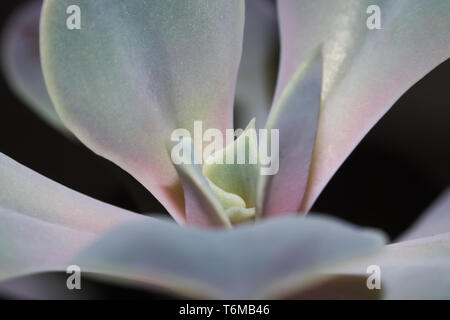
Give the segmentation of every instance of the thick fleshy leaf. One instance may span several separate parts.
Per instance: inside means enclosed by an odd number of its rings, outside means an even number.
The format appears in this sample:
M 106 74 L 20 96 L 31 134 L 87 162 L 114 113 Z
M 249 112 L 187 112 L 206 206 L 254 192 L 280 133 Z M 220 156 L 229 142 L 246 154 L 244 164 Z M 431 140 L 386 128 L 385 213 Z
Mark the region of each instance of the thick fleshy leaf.
M 247 208 L 254 208 L 256 196 L 255 192 L 259 174 L 258 155 L 258 146 L 257 135 L 255 127 L 255 120 L 253 119 L 239 137 L 233 142 L 222 149 L 216 152 L 208 158 L 202 169 L 204 175 L 218 187 L 227 192 L 235 194 L 242 198 L 245 202 Z
M 183 138 L 180 142 L 180 154 L 172 152 L 172 159 L 174 163 L 182 184 L 184 192 L 184 196 L 186 220 L 187 224 L 203 227 L 230 227 L 231 225 L 228 218 L 225 214 L 224 209 L 213 191 L 204 175 L 200 166 L 196 160 L 194 146 L 191 139 L 187 138 Z
M 278 2 L 282 49 L 280 73 L 276 94 L 278 98 L 288 84 L 299 64 L 303 62 L 317 45 L 323 43 L 324 75 L 321 110 L 316 143 L 311 170 L 311 176 L 301 210 L 308 210 L 333 174 L 361 139 L 407 89 L 450 55 L 450 21 L 449 16 L 450 4 L 449 0 L 438 0 L 430 2 L 419 0 L 400 0 L 396 1 L 382 0 L 342 0 L 334 1 L 284 0 Z M 381 10 L 381 29 L 369 30 L 365 22 L 374 12 L 367 10 L 370 5 L 378 5 Z
M 44 74 L 51 98 L 60 117 L 79 139 L 95 152 L 112 161 L 130 173 L 157 197 L 178 222 L 184 221 L 184 209 L 181 185 L 165 148 L 166 143 L 175 128 L 184 128 L 193 132 L 194 120 L 203 120 L 203 128 L 216 128 L 222 130 L 232 127 L 232 110 L 235 85 L 242 46 L 244 14 L 244 2 L 239 0 L 222 1 L 218 0 L 158 1 L 134 0 L 126 1 L 116 0 L 76 1 L 81 11 L 81 29 L 70 30 L 66 27 L 67 9 L 74 2 L 69 0 L 47 0 L 43 9 L 41 28 L 41 52 Z
M 403 241 L 421 238 L 424 237 L 436 235 L 442 233 L 450 232 L 450 188 L 448 188 L 436 201 L 431 207 L 427 210 L 423 214 L 413 226 L 397 239 L 397 241 Z
M 211 188 L 215 195 L 218 199 L 224 210 L 226 210 L 233 207 L 240 208 L 245 208 L 246 206 L 245 201 L 239 196 L 233 193 L 228 192 L 220 188 L 208 179 L 208 182 Z
M 28 274 L 45 271 L 57 271 L 66 270 L 71 265 L 70 261 L 77 254 L 95 238 L 93 233 L 78 230 L 65 226 L 45 221 L 9 210 L 0 207 L 0 281 L 11 278 Z
M 384 299 L 450 299 L 450 279 L 449 275 L 450 265 L 450 233 L 440 234 L 440 235 L 402 242 L 386 246 L 380 253 L 374 255 L 336 268 L 330 268 L 337 274 L 366 275 L 368 278 L 367 270 L 368 266 L 375 265 L 380 266 L 381 276 L 381 287 Z
M 39 20 L 43 0 L 37 0 L 31 1 L 20 7 L 17 12 L 13 15 L 7 25 L 2 44 L 2 62 L 5 75 L 11 87 L 19 97 L 23 99 L 28 106 L 52 126 L 67 135 L 72 136 L 62 123 L 57 114 L 49 97 L 45 84 L 40 61 L 39 44 Z
M 113 231 L 95 243 L 77 258 L 73 260 L 74 264 L 80 265 L 83 270 L 109 276 L 118 281 L 128 281 L 135 284 L 153 286 L 190 297 L 227 298 L 246 298 L 273 297 L 311 283 L 320 269 L 334 263 L 372 252 L 380 247 L 385 239 L 379 232 L 364 230 L 323 216 L 305 217 L 292 216 L 273 219 L 251 226 L 244 226 L 231 231 L 210 231 L 201 229 L 183 228 L 171 223 L 156 220 L 124 225 Z
M 278 164 L 279 171 L 274 175 L 261 176 L 258 183 L 258 217 L 270 217 L 297 211 L 300 207 L 307 184 L 315 140 L 319 115 L 322 80 L 322 56 L 319 48 L 305 64 L 299 68 L 271 109 L 266 126 L 267 130 L 279 130 L 279 159 Z M 278 141 L 271 141 L 270 146 Z
M 275 2 L 268 0 L 246 0 L 245 21 L 243 51 L 238 77 L 236 89 L 235 121 L 235 128 L 245 128 L 251 119 L 256 118 L 256 128 L 260 128 L 264 127 L 270 107 L 275 87 L 274 80 L 276 76 L 278 41 L 278 24 L 276 14 L 276 7 Z
M 86 232 L 99 233 L 127 221 L 144 218 L 139 215 L 98 201 L 67 188 L 23 166 L 0 152 L 0 207 L 50 223 Z

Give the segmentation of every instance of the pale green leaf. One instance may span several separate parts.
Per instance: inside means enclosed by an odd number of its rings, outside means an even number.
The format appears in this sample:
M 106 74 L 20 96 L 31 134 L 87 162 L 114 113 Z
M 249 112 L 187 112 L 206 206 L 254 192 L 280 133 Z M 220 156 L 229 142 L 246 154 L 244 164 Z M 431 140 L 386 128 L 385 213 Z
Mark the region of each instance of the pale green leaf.
M 202 169 L 205 176 L 219 188 L 229 193 L 236 194 L 244 200 L 247 208 L 255 208 L 256 186 L 259 174 L 257 133 L 255 129 L 255 120 L 253 119 L 247 127 L 236 140 L 223 149 L 217 151 L 209 157 L 204 164 Z
M 222 1 L 218 0 L 157 0 L 153 1 L 139 0 L 81 0 L 76 2 L 81 11 L 81 30 L 69 30 L 66 25 L 68 6 L 74 4 L 72 0 L 47 0 L 43 8 L 41 28 L 41 51 L 44 74 L 51 98 L 61 119 L 80 140 L 95 152 L 112 161 L 130 173 L 156 196 L 178 222 L 185 221 L 181 185 L 164 146 L 175 128 L 193 129 L 194 120 L 202 120 L 205 128 L 216 128 L 222 130 L 232 127 L 232 112 L 235 84 L 241 53 L 244 18 L 244 2 L 239 0 Z
M 379 232 L 364 230 L 323 216 L 305 217 L 292 216 L 268 220 L 252 226 L 243 226 L 230 231 L 210 231 L 188 227 L 184 228 L 165 221 L 151 220 L 125 225 L 99 240 L 73 261 L 84 270 L 106 276 L 119 283 L 157 288 L 188 297 L 215 298 L 256 298 L 273 297 L 311 285 L 319 274 L 321 269 L 339 262 L 370 253 L 379 248 L 384 242 L 384 238 Z

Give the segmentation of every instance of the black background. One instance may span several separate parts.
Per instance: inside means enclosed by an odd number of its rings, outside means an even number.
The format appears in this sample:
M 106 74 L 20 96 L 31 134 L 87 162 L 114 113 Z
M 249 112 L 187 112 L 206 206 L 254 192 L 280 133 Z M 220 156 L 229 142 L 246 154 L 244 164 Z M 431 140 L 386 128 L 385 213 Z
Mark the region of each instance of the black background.
M 351 155 L 328 185 L 313 208 L 313 212 L 323 212 L 346 219 L 360 225 L 376 227 L 384 230 L 393 238 L 405 230 L 450 182 L 450 92 L 449 87 L 450 61 L 446 61 L 413 86 L 372 130 Z M 0 151 L 38 172 L 69 187 L 103 201 L 138 212 L 166 212 L 154 197 L 130 176 L 110 162 L 97 156 L 82 145 L 70 141 L 47 125 L 31 111 L 9 89 L 2 74 L 0 86 L 1 109 L 0 118 Z M 1 19 L 2 29 L 12 11 L 21 1 L 2 1 Z

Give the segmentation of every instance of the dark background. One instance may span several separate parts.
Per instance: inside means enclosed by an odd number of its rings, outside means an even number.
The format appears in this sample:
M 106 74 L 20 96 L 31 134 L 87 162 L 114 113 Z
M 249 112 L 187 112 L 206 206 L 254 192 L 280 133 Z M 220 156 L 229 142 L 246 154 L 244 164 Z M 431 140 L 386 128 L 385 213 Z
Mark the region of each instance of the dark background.
M 314 212 L 323 212 L 346 219 L 360 225 L 376 227 L 385 230 L 391 237 L 395 237 L 407 228 L 450 182 L 450 92 L 449 88 L 450 60 L 439 66 L 409 90 L 371 131 L 347 160 L 326 188 L 313 208 Z M 166 212 L 154 197 L 130 176 L 110 162 L 97 156 L 82 145 L 70 141 L 47 125 L 31 111 L 9 89 L 2 75 L 0 86 L 1 109 L 0 122 L 0 151 L 40 173 L 71 188 L 106 202 L 138 212 Z M 1 3 L 1 30 L 11 13 L 22 1 Z

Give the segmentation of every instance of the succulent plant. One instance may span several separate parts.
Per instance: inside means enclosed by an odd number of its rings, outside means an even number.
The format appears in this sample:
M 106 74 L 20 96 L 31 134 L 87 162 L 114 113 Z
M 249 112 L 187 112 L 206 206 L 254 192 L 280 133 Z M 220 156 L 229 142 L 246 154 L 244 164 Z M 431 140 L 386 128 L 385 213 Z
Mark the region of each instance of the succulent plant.
M 65 271 L 68 265 L 78 265 L 84 273 L 109 281 L 172 292 L 183 297 L 212 298 L 248 298 L 367 297 L 367 267 L 375 265 L 381 268 L 383 289 L 378 298 L 450 298 L 450 195 L 447 191 L 425 217 L 396 243 L 385 246 L 386 236 L 380 231 L 361 228 L 325 215 L 305 215 L 334 173 L 370 129 L 408 88 L 450 56 L 450 1 L 436 0 L 431 4 L 420 0 L 376 1 L 283 0 L 277 2 L 278 20 L 271 2 L 254 0 L 151 0 L 113 0 L 77 1 L 82 17 L 80 30 L 67 28 L 66 20 L 72 0 L 48 0 L 31 2 L 11 21 L 4 43 L 4 68 L 13 88 L 45 118 L 61 130 L 131 174 L 159 200 L 176 222 L 137 214 L 95 200 L 55 183 L 0 153 L 0 290 L 21 295 L 25 290 L 7 284 L 12 278 L 48 271 Z M 199 164 L 185 150 L 199 148 L 195 140 L 181 139 L 180 162 L 172 157 L 171 133 L 180 127 L 194 134 L 194 121 L 201 121 L 204 128 L 233 129 L 234 94 L 239 103 L 240 124 L 251 122 L 238 138 L 210 156 L 219 159 L 232 150 L 244 150 L 245 157 L 258 159 L 254 164 Z M 260 128 L 279 131 L 279 157 L 277 174 L 261 176 L 260 146 L 269 150 L 272 144 L 245 133 Z M 271 68 L 268 59 L 278 22 L 281 44 L 278 78 L 272 103 L 266 77 Z M 384 14 L 381 30 L 366 28 L 367 8 L 376 3 Z M 337 279 L 341 284 L 337 293 L 330 288 Z

